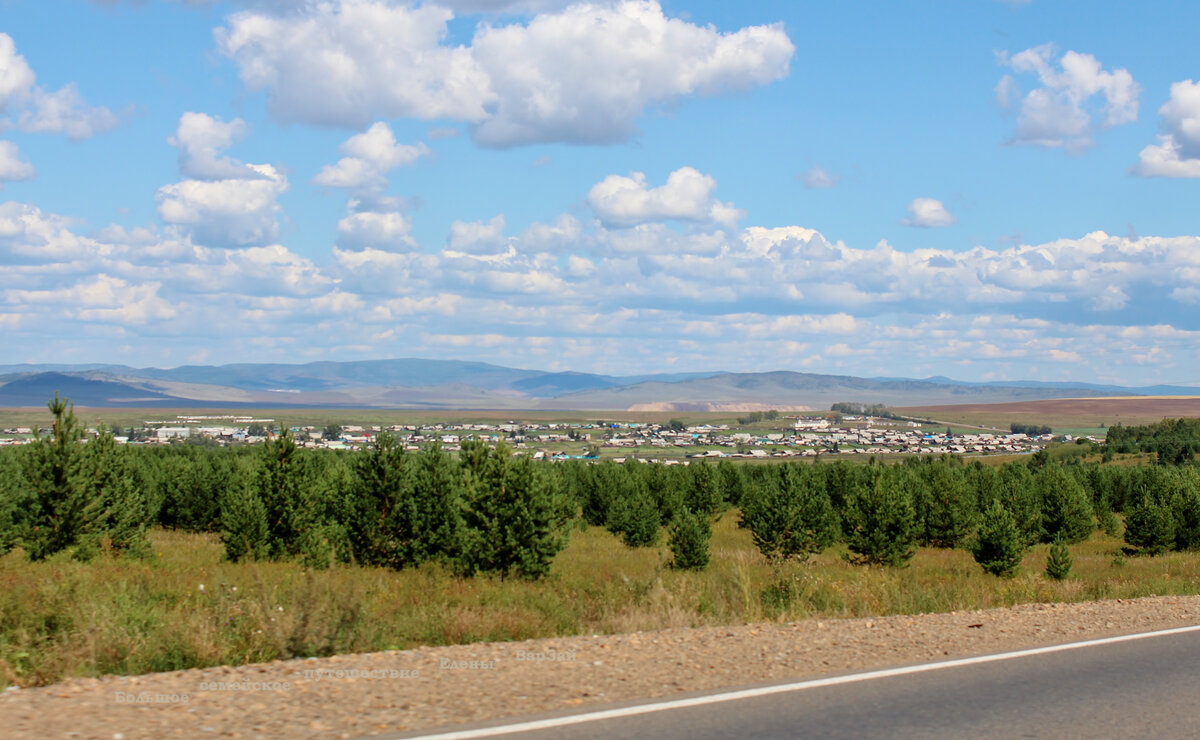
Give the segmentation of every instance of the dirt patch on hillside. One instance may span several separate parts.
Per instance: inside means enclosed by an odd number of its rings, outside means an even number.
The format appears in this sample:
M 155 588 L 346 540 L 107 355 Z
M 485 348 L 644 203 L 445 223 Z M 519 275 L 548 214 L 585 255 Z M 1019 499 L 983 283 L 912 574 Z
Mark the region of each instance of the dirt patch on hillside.
M 812 407 L 800 405 L 774 405 L 758 403 L 680 402 L 655 402 L 631 405 L 627 410 L 631 412 L 648 412 L 735 413 L 773 410 L 790 413 L 813 411 Z
M 930 661 L 1200 623 L 1200 595 L 1066 604 L 1033 604 L 1013 608 L 926 615 L 763 624 L 442 647 L 156 674 L 145 676 L 74 680 L 43 688 L 12 690 L 0 694 L 0 723 L 5 737 L 15 740 L 61 737 L 131 740 L 139 738 L 346 738 L 434 727 L 777 680 Z

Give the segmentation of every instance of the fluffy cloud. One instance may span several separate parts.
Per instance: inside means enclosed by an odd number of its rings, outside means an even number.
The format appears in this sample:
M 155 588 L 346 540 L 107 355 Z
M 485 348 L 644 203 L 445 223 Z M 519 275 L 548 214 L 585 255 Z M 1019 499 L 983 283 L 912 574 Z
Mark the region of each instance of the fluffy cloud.
M 171 318 L 176 314 L 176 309 L 158 295 L 159 284 L 153 283 L 131 284 L 124 280 L 103 274 L 78 281 L 69 287 L 46 290 L 9 290 L 4 297 L 6 302 L 18 306 L 30 306 L 43 305 L 67 310 L 82 320 L 122 324 L 144 324 L 151 320 Z
M 489 117 L 477 125 L 474 136 L 485 145 L 504 146 L 549 140 L 585 143 L 610 143 L 627 139 L 634 131 L 635 120 L 647 106 L 665 104 L 684 96 L 753 88 L 787 76 L 794 47 L 780 25 L 750 27 L 726 34 L 665 16 L 659 3 L 629 0 L 611 5 L 581 3 L 559 13 L 538 15 L 527 24 L 480 28 L 472 45 L 473 56 L 489 76 L 496 101 Z
M 167 140 L 178 149 L 180 170 L 188 179 L 160 188 L 156 194 L 158 214 L 165 223 L 179 228 L 197 243 L 207 246 L 230 247 L 263 245 L 278 239 L 279 198 L 289 187 L 287 178 L 274 167 L 267 164 L 246 164 L 222 154 L 224 150 L 247 132 L 247 126 L 239 118 L 227 123 L 206 114 L 189 112 L 182 115 L 175 134 Z
M 33 165 L 22 159 L 17 147 L 13 142 L 0 140 L 0 183 L 7 181 L 20 181 L 32 179 L 36 174 Z
M 186 176 L 197 179 L 210 180 L 257 178 L 258 174 L 239 161 L 222 155 L 222 151 L 230 147 L 248 133 L 248 126 L 240 118 L 227 122 L 203 113 L 187 112 L 182 115 L 175 134 L 168 138 L 168 143 L 177 148 L 180 172 Z
M 313 183 L 329 187 L 355 189 L 380 190 L 386 185 L 385 173 L 399 167 L 413 165 L 420 157 L 431 155 L 431 150 L 422 142 L 412 145 L 399 145 L 390 127 L 385 122 L 377 122 L 364 133 L 353 136 L 341 146 L 340 150 L 345 156 L 335 164 L 324 167 L 314 179 Z
M 506 220 L 501 213 L 485 223 L 456 221 L 452 223 L 445 250 L 452 252 L 474 255 L 495 255 L 507 252 L 511 249 L 509 240 L 504 235 Z
M 65 337 L 53 351 L 100 349 L 116 335 L 136 346 L 159 347 L 177 362 L 200 350 L 261 359 L 292 359 L 302 356 L 454 355 L 454 347 L 470 347 L 474 357 L 505 363 L 517 352 L 543 366 L 562 361 L 579 370 L 651 371 L 673 361 L 689 368 L 712 367 L 712 356 L 734 358 L 732 369 L 788 368 L 857 374 L 1030 376 L 1030 367 L 1095 379 L 1110 375 L 1166 380 L 1199 361 L 1200 317 L 1194 312 L 1200 281 L 1200 237 L 1119 237 L 1097 232 L 1077 238 L 999 248 L 898 250 L 886 242 L 855 248 L 803 226 L 728 228 L 702 221 L 682 232 L 655 222 L 615 228 L 565 215 L 518 231 L 502 215 L 480 222 L 455 222 L 443 250 L 417 249 L 402 201 L 380 198 L 351 204 L 330 260 L 309 259 L 276 244 L 213 247 L 182 222 L 162 229 L 110 227 L 84 238 L 70 220 L 18 203 L 0 203 L 0 314 L 7 346 L 21 352 L 45 345 L 47 335 Z M 187 180 L 202 187 L 272 183 L 271 172 L 256 172 L 256 180 Z
M 450 8 L 456 12 L 463 13 L 518 13 L 539 12 L 560 9 L 579 1 L 577 0 L 440 0 L 439 4 Z
M 75 234 L 72 230 L 72 221 L 63 217 L 44 213 L 35 206 L 10 201 L 0 204 L 0 264 L 52 264 L 56 266 L 89 258 L 104 251 L 98 243 Z
M 536 142 L 611 143 L 628 139 L 644 109 L 692 95 L 709 95 L 768 83 L 787 75 L 794 47 L 780 25 L 747 27 L 729 34 L 666 17 L 654 0 L 623 0 L 613 3 L 583 3 L 532 17 L 526 24 L 480 25 L 469 47 L 444 43 L 452 11 L 435 5 L 408 7 L 380 0 L 333 0 L 283 14 L 251 9 L 234 14 L 216 34 L 220 50 L 237 64 L 243 83 L 251 90 L 269 90 L 269 108 L 281 119 L 361 128 L 374 118 L 452 119 L 472 124 L 475 139 L 486 146 L 503 147 Z
M 919 197 L 910 202 L 907 207 L 909 216 L 901 221 L 902 224 L 916 227 L 931 228 L 938 228 L 948 226 L 956 223 L 955 217 L 947 211 L 942 201 L 933 198 Z
M 278 236 L 278 197 L 288 190 L 288 179 L 269 164 L 246 166 L 258 176 L 254 179 L 187 180 L 160 188 L 156 195 L 159 215 L 165 223 L 182 227 L 200 244 L 223 247 L 258 245 L 276 240 Z
M 1099 127 L 1109 127 L 1136 121 L 1141 88 L 1124 68 L 1106 71 L 1095 57 L 1089 54 L 1068 51 L 1055 61 L 1055 48 L 1047 43 L 1012 55 L 1001 53 L 998 60 L 1018 73 L 1036 74 L 1041 85 L 1021 98 L 1018 84 L 1010 75 L 1002 78 L 996 89 L 997 101 L 1006 109 L 1014 107 L 1019 97 L 1020 102 L 1013 142 L 1048 147 L 1064 147 L 1071 151 L 1080 151 L 1091 144 L 1094 129 L 1093 118 L 1099 118 Z
M 1156 176 L 1180 178 L 1200 177 L 1200 83 L 1189 80 L 1172 83 L 1169 100 L 1159 110 L 1164 131 L 1157 145 L 1149 145 L 1141 151 L 1138 164 L 1134 169 L 1135 174 L 1146 176 Z
M 54 92 L 48 91 L 36 84 L 36 76 L 24 58 L 16 51 L 15 41 L 8 35 L 0 31 L 0 114 L 6 114 L 6 118 L 0 118 L 0 128 L 14 127 L 24 131 L 63 134 L 75 140 L 87 139 L 95 133 L 114 127 L 117 122 L 116 116 L 106 108 L 89 106 L 72 83 Z
M 413 250 L 418 246 L 410 235 L 411 221 L 406 214 L 397 208 L 388 209 L 374 203 L 366 204 L 357 200 L 351 200 L 349 205 L 350 213 L 337 224 L 337 245 L 344 249 L 360 250 L 365 249 L 375 249 L 395 252 Z
M 442 45 L 452 13 L 438 6 L 405 7 L 378 0 L 340 0 L 307 6 L 303 12 L 274 14 L 266 11 L 243 11 L 230 16 L 227 27 L 215 31 L 219 49 L 237 63 L 243 83 L 251 90 L 270 89 L 269 106 L 281 119 L 362 128 L 376 117 L 446 118 L 479 122 L 486 117 L 485 106 L 492 101 L 485 72 L 477 66 L 468 48 Z
M 668 220 L 707 221 L 733 226 L 744 214 L 730 204 L 716 201 L 712 196 L 717 184 L 715 179 L 690 167 L 683 167 L 671 173 L 663 186 L 650 188 L 643 173 L 633 172 L 630 176 L 610 175 L 590 189 L 587 198 L 589 206 L 604 225 L 610 227 L 625 227 Z

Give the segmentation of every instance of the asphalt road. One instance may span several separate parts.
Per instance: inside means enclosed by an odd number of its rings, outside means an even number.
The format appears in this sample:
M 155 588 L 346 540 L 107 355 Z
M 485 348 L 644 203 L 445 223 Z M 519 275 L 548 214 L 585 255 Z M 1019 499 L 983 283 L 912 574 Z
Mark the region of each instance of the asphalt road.
M 759 740 L 791 738 L 1188 738 L 1200 738 L 1200 632 L 1193 631 L 1029 656 L 787 691 L 778 693 L 501 735 L 524 740 L 638 738 L 653 740 Z

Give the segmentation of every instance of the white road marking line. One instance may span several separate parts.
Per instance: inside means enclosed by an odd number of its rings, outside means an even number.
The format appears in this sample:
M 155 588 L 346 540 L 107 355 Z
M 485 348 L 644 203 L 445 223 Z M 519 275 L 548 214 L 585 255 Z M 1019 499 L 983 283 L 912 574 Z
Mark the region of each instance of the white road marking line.
M 920 673 L 949 668 L 994 662 L 1157 637 L 1200 631 L 1200 625 L 1189 626 L 1022 650 L 1011 652 L 980 656 L 789 683 L 607 710 L 470 730 L 454 731 L 421 735 L 410 740 L 467 740 L 562 727 L 572 725 L 759 697 L 783 693 Z

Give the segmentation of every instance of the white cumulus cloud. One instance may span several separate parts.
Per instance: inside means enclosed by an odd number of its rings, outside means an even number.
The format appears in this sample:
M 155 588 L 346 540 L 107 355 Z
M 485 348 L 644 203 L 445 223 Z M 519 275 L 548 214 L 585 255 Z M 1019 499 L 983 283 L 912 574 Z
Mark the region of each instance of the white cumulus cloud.
M 1200 83 L 1188 80 L 1172 83 L 1169 100 L 1159 109 L 1164 133 L 1160 135 L 1158 144 L 1148 146 L 1141 151 L 1134 173 L 1144 176 L 1155 176 L 1179 178 L 1191 178 L 1200 177 Z
M 0 140 L 0 183 L 7 181 L 20 181 L 32 179 L 35 175 L 35 168 L 28 162 L 23 160 L 15 143 L 8 141 Z
M 160 188 L 156 195 L 159 216 L 167 223 L 185 228 L 196 242 L 209 246 L 227 247 L 261 245 L 278 238 L 278 197 L 288 190 L 287 178 L 270 165 L 252 164 L 246 166 L 256 174 L 256 179 L 187 180 Z
M 168 142 L 178 150 L 179 166 L 181 173 L 191 178 L 209 180 L 257 178 L 258 174 L 239 161 L 221 153 L 247 134 L 248 126 L 239 117 L 227 122 L 204 113 L 186 112 L 181 117 L 175 134 L 168 138 Z
M 419 247 L 410 235 L 411 223 L 409 217 L 396 206 L 388 207 L 390 201 L 365 202 L 351 199 L 349 206 L 350 213 L 337 224 L 337 244 L 340 248 L 353 250 L 374 249 L 395 252 L 412 250 Z
M 500 214 L 486 222 L 472 222 L 454 221 L 451 225 L 450 233 L 446 246 L 447 251 L 475 255 L 497 255 L 509 251 L 511 245 L 508 239 L 504 237 L 506 222 L 504 215 Z
M 1012 108 L 1020 100 L 1013 142 L 1048 147 L 1063 147 L 1071 151 L 1079 151 L 1090 146 L 1095 127 L 1112 127 L 1137 120 L 1141 88 L 1126 69 L 1104 70 L 1099 60 L 1090 54 L 1068 51 L 1056 60 L 1054 45 L 1046 44 L 1011 55 L 1001 52 L 998 61 L 1018 73 L 1036 75 L 1041 85 L 1021 97 L 1017 82 L 1010 76 L 1005 76 L 996 87 L 997 100 L 1003 108 Z
M 538 142 L 609 143 L 625 140 L 634 132 L 637 118 L 649 107 L 670 104 L 684 97 L 742 90 L 779 79 L 787 75 L 794 48 L 781 25 L 747 27 L 728 34 L 666 16 L 655 0 L 583 3 L 541 13 L 522 23 L 479 25 L 469 46 L 445 43 L 452 11 L 432 4 L 409 7 L 382 0 L 330 0 L 283 12 L 246 10 L 233 14 L 216 34 L 220 50 L 235 62 L 247 89 L 268 91 L 270 109 L 281 119 L 360 128 L 376 118 L 450 119 L 472 124 L 473 135 L 482 145 L 502 147 Z
M 385 122 L 376 122 L 365 132 L 351 137 L 339 149 L 345 156 L 335 164 L 325 166 L 312 182 L 319 185 L 338 188 L 380 190 L 386 185 L 386 173 L 397 168 L 414 164 L 420 157 L 431 155 L 431 150 L 422 142 L 412 145 L 398 144 L 390 127 Z
M 909 226 L 928 228 L 938 228 L 948 226 L 956 223 L 956 219 L 945 207 L 942 201 L 926 197 L 919 197 L 911 201 L 907 206 L 908 216 L 900 222 Z
M 36 76 L 24 57 L 18 53 L 13 38 L 0 31 L 0 114 L 5 114 L 8 119 L 0 118 L 0 129 L 12 126 L 23 131 L 62 134 L 76 140 L 86 139 L 96 133 L 112 128 L 117 122 L 116 116 L 107 108 L 90 106 L 82 97 L 73 83 L 51 92 L 36 84 Z
M 228 248 L 265 245 L 278 238 L 279 197 L 289 188 L 288 179 L 272 165 L 244 163 L 224 155 L 223 150 L 245 135 L 248 127 L 239 119 L 228 122 L 206 114 L 190 112 L 182 115 L 176 133 L 167 140 L 179 151 L 179 167 L 186 180 L 159 188 L 156 197 L 158 214 L 165 223 L 179 228 L 195 242 L 205 246 Z
M 732 226 L 744 214 L 731 204 L 718 202 L 712 197 L 717 184 L 715 179 L 691 167 L 683 167 L 671 173 L 664 185 L 655 188 L 649 187 L 644 173 L 634 172 L 628 176 L 610 175 L 592 187 L 587 196 L 588 204 L 601 222 L 607 227 L 626 227 L 669 220 L 706 221 Z

